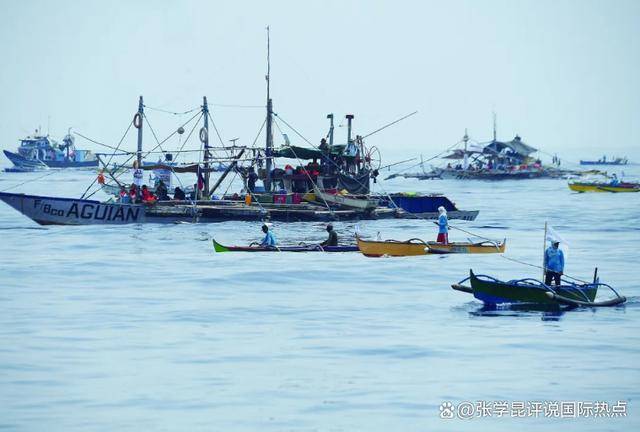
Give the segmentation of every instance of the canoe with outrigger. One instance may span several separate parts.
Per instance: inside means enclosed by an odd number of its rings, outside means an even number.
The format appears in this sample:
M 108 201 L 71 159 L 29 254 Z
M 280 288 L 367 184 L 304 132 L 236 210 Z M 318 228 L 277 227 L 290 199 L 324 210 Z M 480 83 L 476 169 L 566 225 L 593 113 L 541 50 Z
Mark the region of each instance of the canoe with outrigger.
M 249 246 L 226 246 L 219 243 L 213 238 L 213 244 L 215 252 L 354 252 L 358 251 L 358 246 L 352 245 L 324 246 L 320 244 L 307 244 L 302 242 L 297 245 L 275 246 L 262 246 L 256 242 L 249 244 Z
M 506 246 L 506 239 L 499 241 L 486 240 L 479 242 L 452 242 L 447 244 L 430 241 L 426 242 L 418 238 L 414 238 L 404 241 L 400 241 L 391 239 L 387 240 L 365 240 L 357 236 L 357 245 L 362 254 L 369 257 L 377 257 L 388 256 L 392 257 L 415 256 L 431 254 L 439 254 L 462 253 L 468 254 L 489 253 L 504 253 Z
M 503 281 L 487 275 L 477 275 L 470 269 L 470 276 L 453 285 L 452 289 L 471 294 L 477 299 L 490 306 L 509 304 L 522 305 L 562 306 L 579 307 L 596 307 L 615 306 L 626 302 L 626 297 L 622 296 L 614 289 L 610 285 L 600 282 L 597 276 L 597 269 L 592 282 L 585 282 L 577 283 L 563 278 L 561 286 L 551 286 L 532 278 L 527 278 L 515 280 Z M 599 288 L 605 288 L 611 291 L 616 297 L 596 302 L 596 298 Z M 468 281 L 470 285 L 464 285 Z

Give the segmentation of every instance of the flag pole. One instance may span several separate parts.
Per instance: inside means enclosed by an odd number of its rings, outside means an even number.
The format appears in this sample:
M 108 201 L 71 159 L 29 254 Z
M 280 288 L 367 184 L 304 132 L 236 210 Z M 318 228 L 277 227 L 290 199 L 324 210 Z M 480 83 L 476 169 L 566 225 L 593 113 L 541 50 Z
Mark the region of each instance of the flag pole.
M 546 245 L 547 235 L 547 230 L 548 224 L 546 220 L 545 223 L 544 231 L 543 248 L 543 261 L 542 266 L 543 270 L 542 277 L 543 282 L 545 279 L 545 275 L 546 271 L 545 264 Z

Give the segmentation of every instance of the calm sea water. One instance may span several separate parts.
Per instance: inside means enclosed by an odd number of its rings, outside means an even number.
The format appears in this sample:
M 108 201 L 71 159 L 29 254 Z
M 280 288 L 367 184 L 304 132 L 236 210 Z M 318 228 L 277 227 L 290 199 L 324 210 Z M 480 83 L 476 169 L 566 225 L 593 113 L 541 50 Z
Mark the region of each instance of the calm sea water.
M 514 430 L 631 430 L 640 426 L 640 288 L 636 271 L 640 257 L 640 194 L 574 194 L 562 179 L 488 183 L 480 182 L 393 180 L 383 185 L 389 191 L 445 192 L 462 209 L 481 210 L 477 221 L 451 223 L 490 238 L 508 239 L 506 256 L 538 265 L 541 261 L 543 228 L 546 220 L 568 241 L 566 274 L 588 279 L 597 265 L 601 278 L 630 299 L 626 305 L 614 308 L 576 310 L 562 314 L 485 309 L 469 295 L 454 291 L 449 286 L 468 275 L 469 269 L 504 279 L 539 276 L 540 271 L 493 254 L 370 259 L 357 254 L 214 254 L 211 242 L 213 237 L 226 244 L 245 244 L 261 237 L 260 224 L 241 222 L 111 227 L 40 227 L 0 202 L 0 431 L 102 431 L 125 430 L 182 431 L 341 431 Z M 628 403 L 626 418 L 510 418 L 440 419 L 440 405 L 447 400 L 456 406 L 462 402 L 545 401 Z M 78 197 L 95 174 L 90 172 L 63 172 L 15 188 L 23 192 Z M 407 220 L 361 221 L 362 232 L 387 238 L 436 238 L 432 222 Z M 275 224 L 273 228 L 281 243 L 325 238 L 322 223 Z M 42 175 L 0 173 L 0 190 Z M 353 234 L 354 223 L 335 223 L 342 238 Z M 468 235 L 453 230 L 451 240 L 462 240 Z M 637 165 L 626 172 L 640 174 Z

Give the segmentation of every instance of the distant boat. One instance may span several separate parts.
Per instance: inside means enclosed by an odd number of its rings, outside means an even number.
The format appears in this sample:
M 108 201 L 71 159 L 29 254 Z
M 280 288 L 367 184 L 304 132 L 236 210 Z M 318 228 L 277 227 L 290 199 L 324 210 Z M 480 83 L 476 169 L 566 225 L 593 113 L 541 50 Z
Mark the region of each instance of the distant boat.
M 98 161 L 95 155 L 92 154 L 90 150 L 84 150 L 76 149 L 74 143 L 74 137 L 69 134 L 63 139 L 63 143 L 59 143 L 47 135 L 40 135 L 36 130 L 36 133 L 21 140 L 20 146 L 16 152 L 12 152 L 7 150 L 3 150 L 6 157 L 16 166 L 7 170 L 10 171 L 29 171 L 41 169 L 56 168 L 92 168 L 98 166 Z
M 607 156 L 603 156 L 602 158 L 595 161 L 585 160 L 580 160 L 580 165 L 627 165 L 629 160 L 625 157 L 623 158 L 621 157 L 617 157 L 607 160 Z

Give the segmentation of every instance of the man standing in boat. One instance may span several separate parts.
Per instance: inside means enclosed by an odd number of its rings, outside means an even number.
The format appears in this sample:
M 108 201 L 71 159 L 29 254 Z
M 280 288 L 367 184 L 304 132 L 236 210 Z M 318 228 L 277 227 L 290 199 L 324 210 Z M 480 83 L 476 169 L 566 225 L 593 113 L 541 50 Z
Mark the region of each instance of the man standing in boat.
M 550 285 L 553 279 L 556 286 L 561 285 L 561 277 L 563 273 L 564 265 L 564 254 L 559 248 L 560 241 L 554 240 L 549 248 L 545 252 L 544 260 L 545 276 L 545 284 Z
M 439 227 L 439 229 L 436 242 L 444 244 L 448 244 L 448 219 L 446 209 L 441 205 L 438 209 L 439 215 L 437 224 Z

